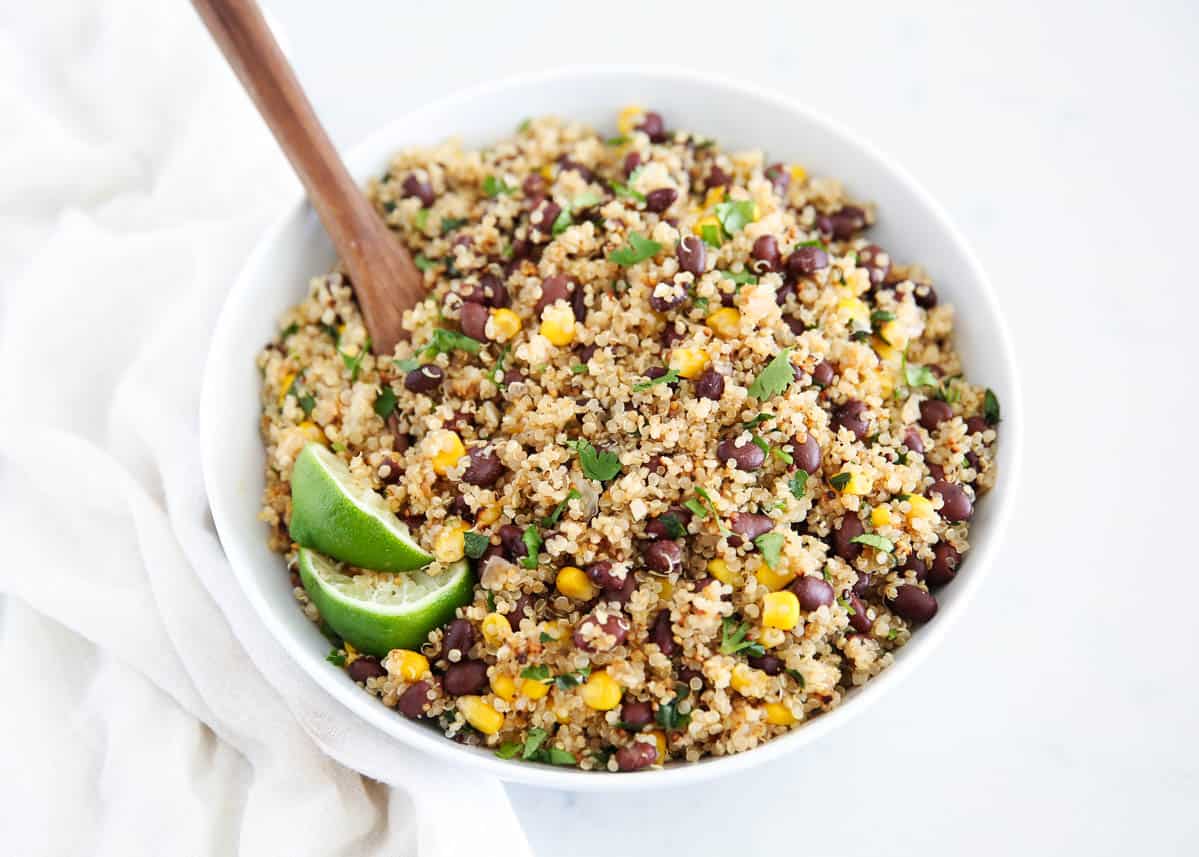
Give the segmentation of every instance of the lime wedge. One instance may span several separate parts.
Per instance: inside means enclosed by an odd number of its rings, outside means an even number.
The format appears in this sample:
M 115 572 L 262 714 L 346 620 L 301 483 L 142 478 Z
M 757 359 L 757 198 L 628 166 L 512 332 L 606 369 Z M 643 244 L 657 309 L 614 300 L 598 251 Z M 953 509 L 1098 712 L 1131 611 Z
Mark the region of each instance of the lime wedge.
M 453 564 L 440 575 L 433 576 L 417 571 L 399 575 L 366 571 L 350 576 L 341 564 L 306 548 L 301 548 L 298 563 L 302 583 L 326 623 L 344 639 L 362 651 L 381 657 L 396 648 L 418 650 L 429 632 L 453 618 L 458 607 L 470 602 L 473 596 L 473 576 L 466 559 Z
M 291 477 L 292 511 L 290 530 L 291 538 L 301 545 L 361 568 L 390 572 L 406 571 L 426 566 L 433 558 L 416 543 L 406 526 L 387 507 L 383 499 L 368 486 L 358 484 L 343 461 L 319 444 L 309 442 L 298 456 Z

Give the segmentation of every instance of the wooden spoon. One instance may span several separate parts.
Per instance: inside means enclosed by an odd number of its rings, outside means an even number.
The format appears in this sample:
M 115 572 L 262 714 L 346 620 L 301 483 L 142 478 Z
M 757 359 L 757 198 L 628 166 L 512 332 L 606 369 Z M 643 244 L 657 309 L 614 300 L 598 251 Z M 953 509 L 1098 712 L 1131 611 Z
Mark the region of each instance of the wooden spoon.
M 402 314 L 426 296 L 424 281 L 405 248 L 390 232 L 351 177 L 331 143 L 254 0 L 193 0 L 193 5 L 257 107 L 305 187 L 310 200 L 346 267 L 376 354 L 391 355 L 396 342 L 407 336 L 401 325 Z

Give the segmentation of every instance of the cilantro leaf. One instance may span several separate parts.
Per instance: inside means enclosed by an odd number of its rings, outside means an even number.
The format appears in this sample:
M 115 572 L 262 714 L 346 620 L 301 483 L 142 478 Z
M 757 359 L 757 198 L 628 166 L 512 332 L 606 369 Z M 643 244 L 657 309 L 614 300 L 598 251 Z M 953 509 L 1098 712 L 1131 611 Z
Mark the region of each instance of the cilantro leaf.
M 770 449 L 771 454 L 786 464 L 789 465 L 793 463 L 793 455 L 778 447 Z
M 440 227 L 442 235 L 446 235 L 454 230 L 459 228 L 468 222 L 468 218 L 441 218 Z
M 309 394 L 304 394 L 298 398 L 298 403 L 306 417 L 310 416 L 316 404 L 314 397 Z
M 776 355 L 758 375 L 748 389 L 748 394 L 760 400 L 767 399 L 784 392 L 794 379 L 794 372 L 788 359 L 792 348 L 785 348 Z
M 430 210 L 426 208 L 422 208 L 414 217 L 413 224 L 417 230 L 423 232 L 426 228 Z
M 502 759 L 513 759 L 521 749 L 521 743 L 513 741 L 504 741 L 495 752 L 496 756 Z
M 756 415 L 750 420 L 742 423 L 743 429 L 750 430 L 761 424 L 774 418 L 773 414 L 763 412 Z
M 685 728 L 690 721 L 690 714 L 683 714 L 678 711 L 678 699 L 673 699 L 669 702 L 660 704 L 655 714 L 655 722 L 666 731 L 677 731 Z
M 830 483 L 836 490 L 840 491 L 844 489 L 852 477 L 852 474 L 848 472 L 841 472 L 830 477 Z
M 722 270 L 718 272 L 725 278 L 739 284 L 756 284 L 758 281 L 758 277 L 748 272 L 736 272 L 728 270 Z
M 558 504 L 552 513 L 548 516 L 542 519 L 541 523 L 543 527 L 551 527 L 557 523 L 565 511 L 570 500 L 578 498 L 581 496 L 576 489 L 571 489 L 566 498 Z
M 602 451 L 598 450 L 588 441 L 580 439 L 570 444 L 578 454 L 581 468 L 586 476 L 591 479 L 602 482 L 608 481 L 616 477 L 621 472 L 621 465 L 618 457 L 615 453 L 606 450 Z
M 663 248 L 661 244 L 645 237 L 637 232 L 630 232 L 628 238 L 628 244 L 610 253 L 607 259 L 622 266 L 629 266 L 651 258 Z
M 610 137 L 605 140 L 605 144 L 611 146 L 619 146 L 629 142 L 629 138 L 624 135 L 618 135 L 616 136 Z
M 671 384 L 677 382 L 680 376 L 677 370 L 673 369 L 668 369 L 663 375 L 635 384 L 632 388 L 634 392 L 640 392 L 655 386 L 662 384 Z
M 374 412 L 383 419 L 387 419 L 395 409 L 398 398 L 390 386 L 386 384 L 374 402 Z
M 563 208 L 555 219 L 551 230 L 552 236 L 557 236 L 561 234 L 574 223 L 570 207 L 567 206 Z
M 903 362 L 904 382 L 911 388 L 934 387 L 938 384 L 936 377 L 927 366 L 914 365 L 907 362 L 905 351 Z
M 583 374 L 588 372 L 588 369 L 586 365 L 581 363 L 570 366 L 570 371 L 574 374 Z
M 428 344 L 423 351 L 424 357 L 429 358 L 441 353 L 448 353 L 454 350 L 461 350 L 471 354 L 478 353 L 482 345 L 479 341 L 459 332 L 444 328 L 435 328 Z
M 548 734 L 544 729 L 537 727 L 533 727 L 528 730 L 521 755 L 524 760 L 531 760 L 541 745 L 548 736 Z
M 552 680 L 549 667 L 545 665 L 536 665 L 525 668 L 520 674 L 520 678 L 541 682 L 548 685 Z M 552 637 L 548 638 L 552 641 Z M 543 639 L 542 642 L 547 642 Z
M 997 397 L 993 391 L 987 388 L 984 395 L 983 413 L 984 419 L 988 425 L 997 425 L 1000 421 L 1000 406 Z
M 765 654 L 765 650 L 761 643 L 745 640 L 746 635 L 750 627 L 748 623 L 738 623 L 737 619 L 731 616 L 724 619 L 722 625 L 722 636 L 720 650 L 722 654 L 735 655 L 744 652 L 750 656 L 759 657 Z
M 542 631 L 539 636 L 539 642 L 543 644 L 551 642 L 556 642 L 556 638 L 547 633 Z M 548 672 L 547 677 L 548 679 Z
M 427 272 L 437 264 L 436 261 L 429 259 L 422 254 L 418 254 L 414 257 L 413 261 L 416 267 L 423 272 Z
M 346 368 L 351 374 L 351 381 L 356 381 L 361 367 L 361 364 L 370 346 L 369 337 L 365 344 L 360 347 L 356 355 L 351 356 L 345 352 L 338 349 L 340 355 Z
M 345 656 L 342 652 L 335 648 L 330 651 L 326 658 L 327 661 L 339 667 L 345 667 Z
M 291 323 L 280 332 L 280 340 L 285 340 L 299 331 L 299 325 L 296 323 Z
M 892 542 L 885 537 L 872 533 L 865 533 L 851 538 L 851 542 L 866 545 L 888 553 L 893 552 L 894 546 Z
M 802 469 L 798 469 L 790 478 L 788 485 L 793 496 L 797 499 L 801 499 L 805 496 L 807 482 L 809 474 Z
M 682 504 L 697 517 L 704 520 L 709 515 L 708 509 L 702 503 L 695 499 L 688 499 Z
M 662 523 L 666 530 L 668 538 L 673 539 L 683 538 L 686 534 L 686 531 L 680 520 L 673 514 L 668 513 L 658 517 L 658 521 Z
M 484 194 L 490 198 L 494 198 L 502 194 L 511 194 L 515 188 L 506 184 L 502 178 L 498 178 L 493 175 L 489 175 L 484 179 L 482 187 Z
M 776 568 L 781 558 L 781 550 L 784 543 L 784 534 L 775 532 L 769 532 L 758 536 L 753 540 L 755 545 L 761 553 L 763 560 L 772 571 Z
M 547 759 L 550 764 L 561 766 L 578 764 L 575 756 L 569 752 L 555 747 L 550 747 L 547 753 Z
M 870 320 L 872 325 L 876 326 L 880 324 L 895 320 L 896 317 L 894 313 L 884 310 L 876 310 L 870 314 Z
M 787 668 L 785 671 L 790 676 L 797 681 L 801 689 L 805 688 L 806 683 L 802 673 L 795 669 L 791 668 Z
M 486 535 L 476 532 L 470 531 L 465 533 L 465 552 L 467 556 L 473 559 L 479 559 L 487 549 L 490 544 L 490 540 Z
M 532 122 L 532 118 L 524 118 L 518 125 L 516 129 L 518 133 L 522 133 L 528 130 Z
M 714 211 L 726 234 L 731 235 L 743 229 L 745 225 L 754 221 L 756 217 L 756 204 L 751 200 L 730 200 L 716 205 Z
M 644 194 L 634 189 L 627 184 L 617 181 L 610 181 L 609 185 L 613 192 L 617 197 L 628 198 L 643 203 L 647 200 Z
M 569 690 L 582 684 L 590 675 L 591 668 L 588 666 L 576 671 L 562 674 L 554 678 L 554 683 L 557 688 L 561 690 Z
M 527 555 L 519 561 L 524 568 L 533 569 L 537 568 L 538 562 L 538 555 L 543 544 L 543 539 L 538 529 L 535 525 L 529 524 L 522 533 L 522 540 L 527 550 Z

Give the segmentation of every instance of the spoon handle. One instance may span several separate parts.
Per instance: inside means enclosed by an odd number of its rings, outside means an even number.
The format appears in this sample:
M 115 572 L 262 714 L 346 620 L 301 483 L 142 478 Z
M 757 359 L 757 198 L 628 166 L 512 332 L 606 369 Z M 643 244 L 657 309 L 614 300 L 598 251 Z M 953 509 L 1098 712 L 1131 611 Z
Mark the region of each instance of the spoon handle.
M 425 297 L 423 278 L 405 249 L 391 233 L 346 170 L 254 0 L 193 0 L 194 6 L 272 132 L 305 187 L 310 200 L 349 273 L 376 354 L 390 356 L 397 341 L 405 336 L 401 322 L 403 312 Z

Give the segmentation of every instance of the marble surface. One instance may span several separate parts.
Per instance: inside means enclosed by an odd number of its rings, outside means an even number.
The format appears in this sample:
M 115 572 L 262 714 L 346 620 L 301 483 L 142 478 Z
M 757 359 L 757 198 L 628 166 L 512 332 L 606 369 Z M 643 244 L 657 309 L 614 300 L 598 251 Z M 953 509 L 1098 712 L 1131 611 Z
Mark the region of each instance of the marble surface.
M 997 567 L 975 606 L 938 653 L 886 701 L 815 747 L 748 774 L 691 789 L 625 797 L 584 796 L 512 787 L 512 796 L 538 852 L 547 855 L 790 853 L 854 855 L 1061 853 L 1184 853 L 1199 834 L 1199 693 L 1195 688 L 1199 639 L 1190 592 L 1194 584 L 1195 460 L 1183 437 L 1196 415 L 1192 324 L 1199 317 L 1192 222 L 1199 146 L 1199 19 L 1185 3 L 854 4 L 851 11 L 790 2 L 771 5 L 607 3 L 596 5 L 345 3 L 275 0 L 268 7 L 286 34 L 300 74 L 338 144 L 351 144 L 393 115 L 465 85 L 516 72 L 575 62 L 669 62 L 744 79 L 789 93 L 860 131 L 902 162 L 950 211 L 976 248 L 999 290 L 1019 347 L 1030 419 L 1024 497 Z M 751 10 L 745 24 L 729 20 L 733 9 Z

